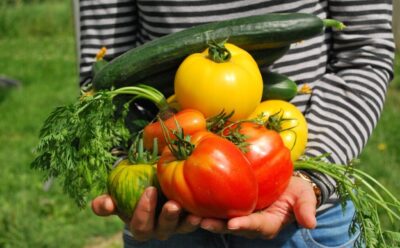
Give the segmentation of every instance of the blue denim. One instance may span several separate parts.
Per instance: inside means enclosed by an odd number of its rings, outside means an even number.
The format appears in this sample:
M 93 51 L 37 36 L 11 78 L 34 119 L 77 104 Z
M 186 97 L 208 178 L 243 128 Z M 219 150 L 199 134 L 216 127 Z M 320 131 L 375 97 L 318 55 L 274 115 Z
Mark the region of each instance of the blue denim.
M 240 236 L 215 234 L 201 229 L 189 234 L 178 234 L 165 241 L 153 240 L 146 242 L 141 242 L 135 241 L 130 235 L 124 235 L 124 247 L 127 248 L 185 248 L 202 248 L 200 247 L 213 248 L 269 248 L 329 248 L 333 247 L 348 248 L 352 247 L 360 234 L 349 235 L 349 227 L 354 215 L 354 205 L 349 201 L 344 212 L 339 204 L 335 206 L 323 211 L 317 215 L 317 227 L 311 230 L 303 228 L 294 223 L 286 226 L 275 239 L 271 240 L 257 239 L 248 239 Z

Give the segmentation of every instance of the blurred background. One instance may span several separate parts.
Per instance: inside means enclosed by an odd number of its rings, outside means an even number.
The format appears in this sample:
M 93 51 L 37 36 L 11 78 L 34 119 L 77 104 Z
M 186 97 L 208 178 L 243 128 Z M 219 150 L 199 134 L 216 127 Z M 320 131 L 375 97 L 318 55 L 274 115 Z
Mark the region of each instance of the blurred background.
M 110 248 L 121 247 L 121 236 L 122 224 L 117 217 L 101 218 L 94 216 L 89 208 L 82 210 L 78 209 L 71 200 L 66 197 L 57 183 L 50 185 L 44 183 L 40 174 L 30 169 L 29 165 L 34 157 L 33 150 L 38 142 L 38 132 L 44 120 L 55 107 L 74 102 L 79 93 L 77 85 L 77 63 L 74 36 L 73 7 L 72 1 L 52 0 L 0 0 L 0 248 L 39 247 L 59 247 Z M 400 54 L 398 49 L 395 67 L 396 75 L 389 88 L 387 101 L 380 121 L 361 157 L 360 168 L 372 175 L 400 197 L 400 148 L 398 144 L 400 137 Z M 394 15 L 394 30 L 400 34 L 400 1 L 393 0 L 398 15 Z M 389 222 L 384 222 L 388 227 L 399 230 L 399 225 L 392 226 Z M 397 35 L 397 47 L 400 47 L 400 35 Z

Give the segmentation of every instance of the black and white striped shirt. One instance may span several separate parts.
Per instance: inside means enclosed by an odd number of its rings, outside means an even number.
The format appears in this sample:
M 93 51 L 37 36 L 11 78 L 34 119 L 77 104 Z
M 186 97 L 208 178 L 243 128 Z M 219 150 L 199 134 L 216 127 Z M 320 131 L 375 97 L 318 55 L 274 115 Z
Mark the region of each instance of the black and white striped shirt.
M 360 154 L 378 121 L 384 102 L 388 84 L 392 75 L 392 64 L 394 49 L 391 25 L 392 1 L 384 0 L 212 0 L 79 0 L 79 27 L 80 74 L 82 79 L 90 73 L 91 65 L 98 50 L 103 46 L 107 47 L 107 60 L 111 59 L 134 47 L 161 36 L 203 23 L 239 17 L 274 12 L 296 12 L 311 13 L 323 18 L 333 18 L 344 22 L 347 27 L 344 31 L 329 30 L 318 36 L 292 46 L 288 53 L 274 64 L 271 69 L 289 76 L 300 85 L 307 83 L 312 87 L 312 94 L 299 95 L 291 101 L 306 115 L 309 127 L 309 136 L 306 154 L 313 156 L 330 153 L 332 162 L 345 164 Z M 325 176 L 313 173 L 312 177 L 322 189 L 325 205 L 335 200 L 334 191 L 334 182 Z

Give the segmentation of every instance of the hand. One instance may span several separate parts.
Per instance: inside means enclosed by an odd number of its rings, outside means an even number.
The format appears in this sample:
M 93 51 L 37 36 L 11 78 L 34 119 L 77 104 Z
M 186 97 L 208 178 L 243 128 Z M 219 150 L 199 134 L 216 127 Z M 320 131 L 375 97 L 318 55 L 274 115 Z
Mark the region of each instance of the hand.
M 223 221 L 215 219 L 203 219 L 201 223 L 201 228 L 218 233 L 230 233 L 247 237 L 248 238 L 258 238 L 271 239 L 277 236 L 281 229 L 287 224 L 296 219 L 299 225 L 311 229 L 316 227 L 316 207 L 317 201 L 311 184 L 303 179 L 296 177 L 292 177 L 290 183 L 285 191 L 277 201 L 267 208 L 261 211 L 253 213 L 247 216 L 233 218 L 227 221 Z
M 169 201 L 164 204 L 157 220 L 156 219 L 157 189 L 154 187 L 148 187 L 142 195 L 139 201 L 131 220 L 124 220 L 129 227 L 131 232 L 136 240 L 141 241 L 146 241 L 154 238 L 162 240 L 168 239 L 173 233 L 187 233 L 196 230 L 199 226 L 201 221 L 200 217 L 189 214 L 182 218 L 183 210 L 179 204 L 173 201 Z M 102 195 L 95 198 L 92 202 L 92 209 L 95 214 L 101 216 L 106 216 L 118 214 L 114 203 L 109 195 Z

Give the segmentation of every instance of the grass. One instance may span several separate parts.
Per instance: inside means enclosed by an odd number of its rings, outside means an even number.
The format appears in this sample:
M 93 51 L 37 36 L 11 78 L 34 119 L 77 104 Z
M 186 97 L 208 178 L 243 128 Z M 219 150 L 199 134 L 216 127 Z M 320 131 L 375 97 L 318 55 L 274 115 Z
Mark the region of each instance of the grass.
M 38 132 L 44 120 L 55 107 L 75 101 L 78 95 L 76 61 L 74 47 L 72 14 L 70 1 L 39 1 L 35 4 L 0 5 L 0 75 L 6 75 L 21 81 L 21 86 L 5 93 L 0 102 L 0 248 L 41 247 L 114 247 L 122 246 L 116 235 L 122 228 L 121 222 L 116 218 L 100 218 L 93 215 L 89 208 L 81 211 L 77 209 L 72 201 L 65 197 L 57 183 L 45 191 L 41 175 L 31 170 L 28 165 L 34 157 L 33 150 L 38 141 Z M 397 177 L 400 173 L 400 146 L 398 146 L 400 121 L 400 76 L 396 77 L 389 90 L 387 103 L 379 123 L 361 157 L 361 168 L 370 173 L 400 197 L 400 181 Z M 396 66 L 398 73 L 400 69 L 400 55 Z
M 67 0 L 66 3 L 45 3 L 34 5 L 22 5 L 18 7 L 0 9 L 0 33 L 5 34 L 0 37 L 0 74 L 19 80 L 22 83 L 20 87 L 10 91 L 5 95 L 0 103 L 0 164 L 2 168 L 0 176 L 0 247 L 69 247 L 82 247 L 93 238 L 99 236 L 110 236 L 121 230 L 122 224 L 117 218 L 100 218 L 93 215 L 89 208 L 82 211 L 76 208 L 74 203 L 63 195 L 59 186 L 56 182 L 46 192 L 41 176 L 28 167 L 33 158 L 33 150 L 38 141 L 38 132 L 44 119 L 57 106 L 74 101 L 78 95 L 78 89 L 76 63 L 70 5 Z

